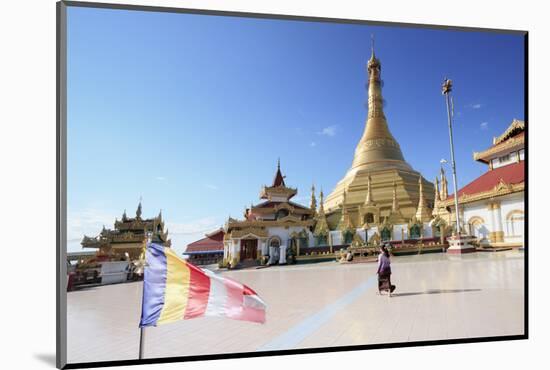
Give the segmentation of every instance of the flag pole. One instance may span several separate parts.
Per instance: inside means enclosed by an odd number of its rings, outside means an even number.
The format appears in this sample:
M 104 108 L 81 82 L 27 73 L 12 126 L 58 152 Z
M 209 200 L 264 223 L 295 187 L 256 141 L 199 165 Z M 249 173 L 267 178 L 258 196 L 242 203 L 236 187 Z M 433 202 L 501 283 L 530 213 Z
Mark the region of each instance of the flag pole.
M 146 250 L 148 246 L 152 240 L 152 232 L 146 232 L 146 237 L 144 241 L 145 246 L 143 252 L 140 257 L 141 257 L 143 265 L 143 276 L 145 275 L 146 261 Z M 145 331 L 145 327 L 140 325 L 139 348 L 138 359 L 141 360 L 143 359 L 144 347 Z M 144 282 L 143 280 L 142 297 L 142 311 L 143 309 L 144 286 Z
M 139 360 L 142 360 L 143 358 L 144 343 L 145 331 L 145 327 L 140 327 L 140 332 L 139 351 Z

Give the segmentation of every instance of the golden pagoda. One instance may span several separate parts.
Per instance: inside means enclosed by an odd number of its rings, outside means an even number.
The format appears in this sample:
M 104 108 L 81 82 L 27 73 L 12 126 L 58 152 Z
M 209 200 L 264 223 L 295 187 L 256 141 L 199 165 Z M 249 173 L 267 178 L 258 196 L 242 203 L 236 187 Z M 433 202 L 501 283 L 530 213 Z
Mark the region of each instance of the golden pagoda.
M 399 144 L 390 132 L 383 108 L 383 100 L 381 88 L 381 62 L 376 58 L 373 44 L 371 57 L 367 64 L 368 78 L 368 115 L 363 135 L 357 145 L 351 167 L 326 199 L 324 206 L 328 218 L 329 226 L 334 230 L 341 222 L 343 210 L 347 213 L 343 218 L 351 218 L 355 225 L 370 224 L 373 220 L 373 212 L 365 212 L 366 203 L 376 199 L 377 216 L 380 220 L 388 218 L 400 222 L 404 219 L 412 219 L 416 214 L 420 199 L 420 195 L 418 182 L 420 177 L 426 196 L 425 202 L 429 205 L 433 204 L 434 185 L 426 180 L 405 161 Z M 399 207 L 399 218 L 393 209 L 397 203 Z M 368 208 L 373 208 L 371 203 Z

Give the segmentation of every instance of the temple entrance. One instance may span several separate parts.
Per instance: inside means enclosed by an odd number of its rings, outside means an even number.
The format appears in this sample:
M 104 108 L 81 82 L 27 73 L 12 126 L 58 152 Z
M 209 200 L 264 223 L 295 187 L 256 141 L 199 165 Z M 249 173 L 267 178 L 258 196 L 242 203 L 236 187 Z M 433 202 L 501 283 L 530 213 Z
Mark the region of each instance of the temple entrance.
M 281 241 L 279 237 L 276 236 L 271 238 L 268 244 L 269 246 L 269 259 L 268 263 L 271 264 L 275 264 L 279 263 L 280 257 L 280 249 Z
M 255 260 L 257 255 L 257 251 L 258 241 L 257 239 L 242 239 L 241 242 L 240 259 L 241 261 L 250 260 Z
M 384 241 L 390 241 L 391 239 L 391 233 L 390 229 L 386 227 L 387 228 L 382 229 L 381 234 L 381 240 Z
M 410 238 L 413 239 L 417 239 L 421 237 L 421 233 L 420 226 L 416 224 L 415 224 L 411 226 L 410 233 Z

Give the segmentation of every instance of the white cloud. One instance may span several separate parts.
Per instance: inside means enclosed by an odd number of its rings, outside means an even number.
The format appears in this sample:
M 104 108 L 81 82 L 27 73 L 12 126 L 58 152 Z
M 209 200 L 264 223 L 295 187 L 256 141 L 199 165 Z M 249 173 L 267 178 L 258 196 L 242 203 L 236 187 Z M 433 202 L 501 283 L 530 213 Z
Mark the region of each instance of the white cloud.
M 210 232 L 220 227 L 221 224 L 218 218 L 211 216 L 184 222 L 166 222 L 166 227 L 168 227 L 170 234 L 187 235 L 200 233 L 203 234 Z
M 69 210 L 67 216 L 67 240 L 80 241 L 84 235 L 95 236 L 99 234 L 104 224 L 108 228 L 112 228 L 116 217 L 121 217 L 121 215 L 117 215 L 101 210 L 89 208 L 78 211 Z
M 487 122 L 483 122 L 480 124 L 480 128 L 483 130 L 487 130 L 489 125 L 489 123 Z
M 310 145 L 311 147 L 315 147 L 316 145 L 316 143 L 315 142 L 311 142 Z
M 205 187 L 211 190 L 217 190 L 219 189 L 218 186 L 211 184 L 206 184 Z
M 472 103 L 471 105 L 470 103 L 467 107 L 474 109 L 479 109 L 484 105 L 480 103 Z
M 206 234 L 215 230 L 222 226 L 221 222 L 216 217 L 207 217 L 182 223 L 174 222 L 167 222 L 166 226 L 169 232 L 169 237 L 172 243 L 172 248 L 176 250 L 178 254 L 184 252 L 188 244 L 201 239 L 205 237 Z
M 299 204 L 303 204 L 307 203 L 310 199 L 310 197 L 305 195 L 303 196 L 294 197 L 291 201 Z
M 156 180 L 161 181 L 165 181 L 166 179 L 166 178 L 162 176 L 158 176 L 157 175 Z
M 324 128 L 319 132 L 318 133 L 319 135 L 323 135 L 327 136 L 332 137 L 336 135 L 337 127 L 336 125 L 332 125 Z

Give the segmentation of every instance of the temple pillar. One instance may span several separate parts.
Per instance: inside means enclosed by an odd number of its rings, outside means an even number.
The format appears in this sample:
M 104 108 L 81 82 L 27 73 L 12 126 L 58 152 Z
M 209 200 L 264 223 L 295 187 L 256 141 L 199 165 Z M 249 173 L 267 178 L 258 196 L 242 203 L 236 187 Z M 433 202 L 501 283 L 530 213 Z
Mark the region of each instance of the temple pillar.
M 493 202 L 488 204 L 488 209 L 491 216 L 491 224 L 492 230 L 489 234 L 489 239 L 491 243 L 499 243 L 503 242 L 504 234 L 502 224 L 502 219 L 500 202 Z
M 261 251 L 261 255 L 264 256 L 264 255 L 268 255 L 267 240 L 265 239 L 260 239 L 259 242 L 260 247 Z
M 286 254 L 287 246 L 285 245 L 281 245 L 279 248 L 279 264 L 286 264 Z

